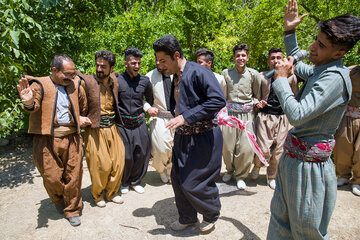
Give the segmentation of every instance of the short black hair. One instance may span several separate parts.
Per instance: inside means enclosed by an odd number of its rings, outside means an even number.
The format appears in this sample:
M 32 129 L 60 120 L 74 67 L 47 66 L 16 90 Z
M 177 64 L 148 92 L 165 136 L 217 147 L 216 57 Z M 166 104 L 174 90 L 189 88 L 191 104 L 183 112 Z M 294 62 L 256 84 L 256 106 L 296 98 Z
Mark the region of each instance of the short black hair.
M 268 53 L 268 57 L 273 53 L 278 53 L 279 52 L 283 53 L 283 51 L 279 48 L 271 48 Z
M 96 51 L 95 58 L 95 62 L 98 58 L 102 58 L 109 62 L 110 67 L 114 66 L 116 62 L 116 58 L 114 54 L 110 51 L 106 50 L 101 50 L 97 52 Z
M 52 60 L 51 64 L 51 68 L 55 67 L 56 69 L 61 70 L 63 69 L 63 61 L 68 61 L 73 62 L 73 61 L 70 57 L 65 54 L 57 54 L 59 55 L 55 55 Z
M 205 48 L 200 48 L 202 49 L 198 49 L 195 53 L 196 58 L 198 58 L 200 56 L 205 56 L 206 61 L 209 62 L 209 61 L 213 62 L 214 60 L 214 53 L 212 51 Z
M 324 21 L 320 21 L 318 24 L 320 31 L 326 34 L 330 42 L 335 45 L 347 51 L 351 49 L 357 42 L 360 38 L 360 18 L 356 17 L 349 14 L 345 14 Z
M 142 58 L 143 56 L 142 52 L 138 49 L 134 47 L 129 47 L 124 50 L 125 56 L 125 60 L 129 60 L 129 59 L 131 56 L 136 57 Z
M 239 44 L 235 46 L 234 45 L 233 51 L 233 55 L 235 55 L 235 52 L 239 50 L 241 51 L 242 50 L 246 51 L 247 55 L 249 52 L 250 48 L 246 43 L 243 43 Z
M 180 54 L 180 58 L 183 58 L 184 56 L 183 52 L 178 40 L 173 35 L 169 34 L 168 34 L 155 41 L 153 44 L 153 48 L 156 54 L 156 52 L 164 51 L 162 52 L 164 52 L 171 57 L 172 60 L 174 60 L 174 56 L 175 52 L 179 52 Z

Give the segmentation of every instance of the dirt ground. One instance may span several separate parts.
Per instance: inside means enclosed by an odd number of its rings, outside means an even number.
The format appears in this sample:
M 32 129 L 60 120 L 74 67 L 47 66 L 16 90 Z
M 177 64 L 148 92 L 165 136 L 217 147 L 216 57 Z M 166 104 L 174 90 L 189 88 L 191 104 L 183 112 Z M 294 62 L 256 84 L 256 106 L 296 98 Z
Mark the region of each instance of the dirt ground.
M 262 169 L 260 178 L 256 181 L 247 180 L 248 186 L 246 191 L 238 191 L 233 180 L 229 185 L 218 180 L 222 206 L 221 215 L 216 224 L 216 229 L 208 235 L 201 235 L 197 225 L 180 232 L 175 232 L 170 229 L 170 224 L 178 218 L 174 200 L 174 196 L 171 185 L 163 184 L 152 166 L 149 166 L 148 172 L 142 183 L 146 192 L 142 194 L 138 194 L 132 191 L 124 195 L 125 203 L 121 205 L 110 203 L 104 208 L 98 208 L 92 200 L 90 189 L 91 184 L 88 170 L 84 161 L 84 172 L 82 184 L 82 193 L 84 206 L 81 217 L 82 223 L 77 227 L 71 227 L 67 220 L 57 213 L 42 184 L 42 180 L 32 161 L 31 138 L 25 134 L 10 138 L 10 145 L 0 148 L 0 239 L 95 239 L 241 239 L 265 239 L 270 216 L 270 202 L 274 191 L 266 186 L 266 178 Z M 331 239 L 360 240 L 360 198 L 353 195 L 350 190 L 350 186 L 345 186 L 339 189 L 335 210 L 329 228 Z

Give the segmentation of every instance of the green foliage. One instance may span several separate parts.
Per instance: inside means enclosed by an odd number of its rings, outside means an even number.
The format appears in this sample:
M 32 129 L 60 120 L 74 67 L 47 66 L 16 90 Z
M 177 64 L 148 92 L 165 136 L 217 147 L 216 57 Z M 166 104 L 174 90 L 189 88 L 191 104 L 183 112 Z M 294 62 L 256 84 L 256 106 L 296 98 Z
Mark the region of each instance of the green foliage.
M 22 73 L 39 76 L 50 74 L 50 61 L 55 54 L 64 53 L 73 58 L 78 69 L 84 73 L 95 72 L 94 55 L 97 50 L 107 49 L 115 53 L 117 58 L 116 71 L 124 71 L 123 56 L 124 49 L 131 46 L 139 48 L 143 53 L 141 73 L 145 74 L 155 67 L 152 42 L 166 34 L 172 34 L 177 37 L 187 59 L 194 60 L 194 53 L 198 48 L 206 47 L 215 52 L 214 71 L 219 72 L 234 65 L 232 59 L 232 49 L 234 45 L 245 41 L 250 47 L 250 57 L 249 66 L 260 71 L 267 70 L 266 60 L 268 50 L 273 47 L 283 48 L 283 16 L 286 0 L 159 0 L 75 0 L 69 1 L 47 0 L 1 0 L 0 5 L 0 34 L 1 49 L 0 56 L 0 113 L 0 137 L 27 126 L 27 114 L 20 110 L 21 106 L 15 86 Z M 330 1 L 308 0 L 298 0 L 300 13 L 310 13 L 297 30 L 299 46 L 304 49 L 308 48 L 317 32 L 316 24 L 321 20 L 347 13 L 360 16 L 357 0 L 334 0 Z M 359 43 L 344 58 L 345 65 L 359 64 L 360 57 L 357 53 Z

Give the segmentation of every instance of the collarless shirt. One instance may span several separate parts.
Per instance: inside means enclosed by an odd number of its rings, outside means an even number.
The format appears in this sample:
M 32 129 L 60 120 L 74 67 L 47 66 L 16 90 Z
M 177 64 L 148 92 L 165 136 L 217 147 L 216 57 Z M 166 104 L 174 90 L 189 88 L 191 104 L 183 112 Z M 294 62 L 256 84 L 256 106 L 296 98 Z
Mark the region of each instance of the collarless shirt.
M 107 86 L 105 86 L 102 80 L 103 79 L 94 78 L 97 79 L 99 81 L 100 85 L 100 111 L 101 115 L 114 115 L 115 113 L 113 105 L 114 103 L 114 98 L 112 92 L 113 81 L 112 78 L 109 78 Z
M 117 79 L 119 84 L 118 101 L 118 107 L 121 114 L 129 116 L 138 116 L 143 112 L 143 108 L 144 102 L 143 104 L 144 97 L 147 102 L 152 106 L 153 104 L 153 100 L 152 85 L 148 77 L 143 75 L 139 74 L 132 80 L 129 75 L 125 72 L 118 75 Z
M 227 102 L 244 104 L 252 102 L 257 105 L 261 96 L 261 77 L 259 73 L 255 70 L 245 67 L 244 71 L 241 73 L 234 67 L 229 69 L 225 69 L 222 73 L 225 79 L 227 88 Z
M 66 91 L 64 86 L 61 86 L 54 83 L 56 87 L 57 91 L 57 106 L 56 104 L 57 112 L 57 121 L 59 125 L 65 125 L 69 123 L 71 121 L 71 117 L 69 111 L 69 100 L 68 95 Z

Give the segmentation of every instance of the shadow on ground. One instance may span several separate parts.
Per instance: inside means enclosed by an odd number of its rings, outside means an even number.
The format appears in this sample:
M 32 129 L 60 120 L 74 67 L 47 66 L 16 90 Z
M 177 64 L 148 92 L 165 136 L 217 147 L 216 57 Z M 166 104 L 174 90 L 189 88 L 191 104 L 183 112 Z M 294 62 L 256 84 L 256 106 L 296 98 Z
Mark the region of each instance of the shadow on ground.
M 175 204 L 175 200 L 173 197 L 158 201 L 150 208 L 139 208 L 132 212 L 135 217 L 143 217 L 154 216 L 157 224 L 164 227 L 148 230 L 148 233 L 155 235 L 170 235 L 180 237 L 188 237 L 201 235 L 199 228 L 199 223 L 193 226 L 189 227 L 182 231 L 174 231 L 170 229 L 170 224 L 178 219 L 177 209 Z M 225 185 L 224 183 L 217 183 L 218 187 L 219 187 L 220 197 L 229 197 L 237 195 L 243 195 L 247 196 L 252 195 L 257 193 L 255 192 L 245 191 L 239 190 L 234 186 Z M 244 239 L 256 239 L 254 240 L 261 239 L 242 223 L 234 219 L 222 216 L 220 219 L 231 222 L 236 227 L 244 234 Z
M 38 210 L 38 217 L 37 221 L 38 223 L 36 228 L 44 228 L 48 227 L 48 223 L 49 219 L 54 220 L 58 220 L 65 217 L 64 216 L 64 215 L 58 213 L 53 202 L 49 199 L 51 198 L 46 198 L 48 199 L 41 200 L 39 204 L 40 206 Z M 91 207 L 96 207 L 96 205 L 93 200 L 92 198 L 91 191 L 91 186 L 88 186 L 88 187 L 81 189 L 82 199 L 83 203 L 86 202 L 89 202 Z M 82 211 L 84 208 L 84 204 L 83 204 L 83 208 Z
M 10 142 L 7 146 L 2 146 L 0 152 L 0 187 L 11 188 L 17 187 L 21 184 L 26 183 L 33 183 L 34 175 L 33 177 L 33 172 L 35 168 L 32 157 L 32 136 L 22 132 L 16 134 L 9 137 Z
M 259 237 L 254 233 L 247 227 L 242 223 L 239 221 L 235 219 L 223 216 L 221 216 L 220 219 L 226 221 L 227 221 L 233 224 L 239 231 L 243 233 L 244 236 L 240 239 L 243 240 L 261 240 L 260 237 Z
M 40 228 L 47 228 L 49 219 L 53 220 L 57 220 L 63 218 L 63 215 L 58 213 L 55 207 L 55 206 L 50 199 L 51 198 L 47 198 L 40 201 L 40 206 L 38 210 L 37 229 Z

